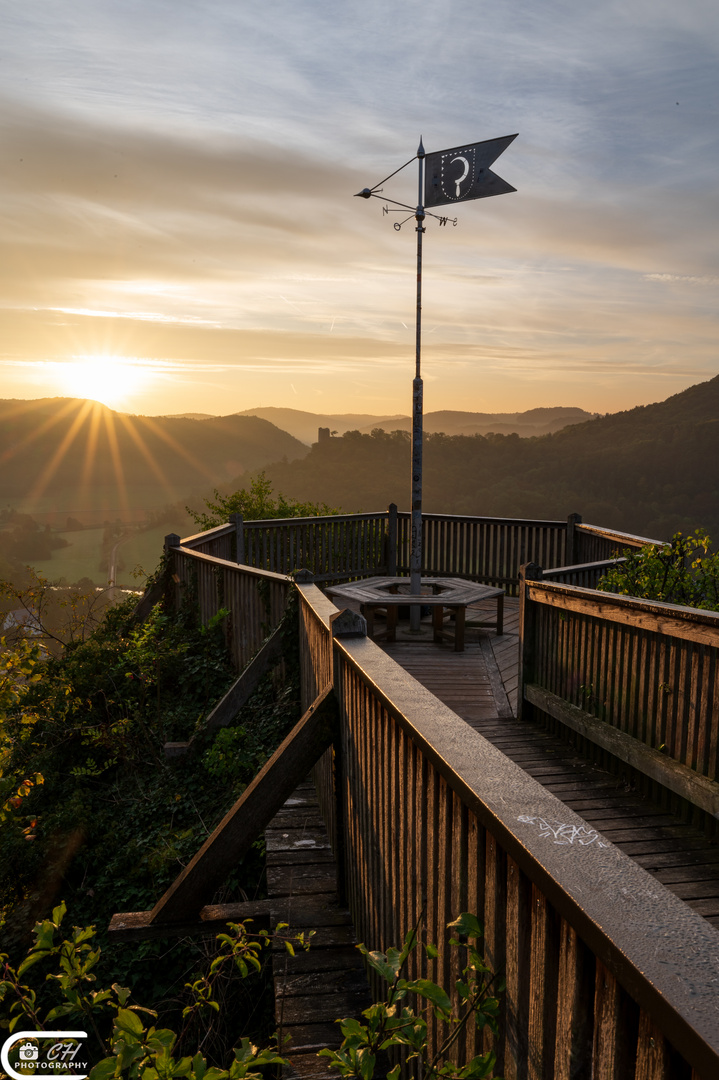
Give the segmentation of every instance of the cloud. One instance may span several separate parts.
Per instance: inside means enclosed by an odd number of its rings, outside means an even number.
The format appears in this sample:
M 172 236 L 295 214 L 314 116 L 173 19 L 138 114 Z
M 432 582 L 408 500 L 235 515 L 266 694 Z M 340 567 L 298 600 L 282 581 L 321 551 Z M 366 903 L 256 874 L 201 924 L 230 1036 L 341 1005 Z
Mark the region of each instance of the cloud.
M 397 233 L 377 202 L 353 199 L 354 192 L 381 179 L 413 154 L 421 132 L 428 151 L 520 130 L 520 136 L 495 167 L 519 192 L 459 207 L 457 229 L 428 225 L 425 241 L 424 299 L 428 374 L 441 363 L 467 381 L 466 395 L 481 364 L 510 373 L 504 393 L 517 394 L 517 374 L 535 381 L 562 370 L 587 379 L 624 361 L 627 372 L 703 371 L 716 360 L 716 312 L 710 290 L 719 278 L 716 123 L 719 9 L 707 0 L 677 6 L 666 0 L 611 0 L 590 7 L 554 0 L 532 7 L 516 0 L 482 10 L 471 0 L 440 4 L 349 0 L 345 5 L 274 0 L 270 8 L 211 0 L 200 6 L 152 0 L 115 5 L 47 0 L 42 9 L 18 7 L 6 24 L 0 82 L 0 136 L 4 150 L 0 191 L 0 338 L 5 359 L 28 360 L 113 350 L 172 364 L 173 379 L 189 387 L 202 370 L 219 386 L 235 372 L 272 372 L 325 372 L 324 393 L 347 391 L 340 374 L 365 372 L 369 397 L 395 392 L 394 373 L 414 348 L 414 222 Z M 386 195 L 415 205 L 415 164 L 387 183 Z M 272 380 L 266 395 L 285 392 L 282 379 Z

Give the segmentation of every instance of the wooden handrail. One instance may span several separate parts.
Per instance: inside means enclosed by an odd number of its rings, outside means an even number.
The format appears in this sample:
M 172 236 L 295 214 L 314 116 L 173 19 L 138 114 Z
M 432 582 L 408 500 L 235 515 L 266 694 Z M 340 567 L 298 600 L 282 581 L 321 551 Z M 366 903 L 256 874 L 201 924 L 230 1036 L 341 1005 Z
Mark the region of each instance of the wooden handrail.
M 553 718 L 592 742 L 709 815 L 706 825 L 710 832 L 717 832 L 719 779 L 719 733 L 716 720 L 716 672 L 719 668 L 719 613 L 606 592 L 542 579 L 537 567 L 526 567 L 520 585 L 520 662 L 518 708 L 520 715 Z M 637 744 L 633 747 L 625 742 L 629 737 Z
M 423 572 L 436 575 L 461 576 L 508 589 L 509 594 L 516 594 L 520 566 L 528 560 L 555 567 L 551 574 L 594 585 L 599 574 L 590 572 L 587 564 L 617 557 L 619 546 L 638 548 L 648 543 L 663 543 L 627 533 L 583 523 L 579 514 L 571 514 L 566 520 L 515 518 L 424 513 L 423 517 Z M 276 572 L 290 573 L 298 565 L 308 566 L 317 581 L 329 583 L 371 575 L 408 573 L 410 545 L 410 513 L 397 510 L 393 503 L 387 511 L 243 521 L 237 514 L 231 523 L 181 540 L 182 546 Z M 571 567 L 582 566 L 572 574 Z
M 476 733 L 365 637 L 332 637 L 331 626 L 336 610 L 313 583 L 292 586 L 289 577 L 171 544 L 173 572 L 181 588 L 196 587 L 202 616 L 216 612 L 230 593 L 234 635 L 255 637 L 270 606 L 275 620 L 290 587 L 299 589 L 302 690 L 314 700 L 333 686 L 339 702 L 341 743 L 317 766 L 323 789 L 320 801 L 336 847 L 344 847 L 345 886 L 358 934 L 371 949 L 396 944 L 424 909 L 426 938 L 442 941 L 446 922 L 461 910 L 475 910 L 484 923 L 488 960 L 505 974 L 507 985 L 500 1039 L 495 1040 L 500 1069 L 510 1075 L 524 1067 L 531 1049 L 534 1074 L 555 1077 L 570 1075 L 572 1068 L 609 1076 L 630 1061 L 634 1078 L 653 1076 L 654 1064 L 681 1055 L 703 1080 L 719 1075 L 719 1045 L 714 988 L 719 982 L 715 929 Z M 599 674 L 613 681 L 625 726 L 629 697 L 656 705 L 663 720 L 682 717 L 686 699 L 719 664 L 712 661 L 702 675 L 693 665 L 719 642 L 719 613 L 699 612 L 539 579 L 522 581 L 520 602 L 537 627 L 535 640 L 523 639 L 525 704 L 563 711 L 562 701 L 580 708 L 609 702 L 609 714 L 597 719 L 611 725 L 614 698 L 604 685 L 592 688 L 593 664 L 608 638 L 614 652 Z M 654 636 L 674 652 L 671 686 L 640 650 Z M 442 947 L 437 961 L 409 971 L 453 985 L 448 955 Z M 705 765 L 716 752 L 716 724 L 707 734 Z M 632 690 L 632 672 L 643 671 L 641 695 Z M 463 554 L 461 535 L 452 531 L 457 558 Z M 487 1048 L 472 1035 L 468 1053 Z M 667 751 L 681 761 L 677 746 L 667 745 Z M 430 1041 L 440 1034 L 430 1018 Z
M 589 1075 L 613 1075 L 620 1065 L 633 1077 L 653 1077 L 653 1063 L 669 1058 L 667 1039 L 704 1080 L 719 1071 L 719 1038 L 714 987 L 719 979 L 715 929 L 466 724 L 367 638 L 334 639 L 330 659 L 320 641 L 330 637 L 317 591 L 310 586 L 300 588 L 305 624 L 314 628 L 302 641 L 303 666 L 319 664 L 318 681 L 327 677 L 331 665 L 340 708 L 342 770 L 340 791 L 348 898 L 358 935 L 371 949 L 383 949 L 399 940 L 423 909 L 425 938 L 444 942 L 444 924 L 460 910 L 475 910 L 483 921 L 488 961 L 505 973 L 507 988 L 496 1049 L 504 1075 L 520 1074 L 531 1051 L 534 1075 L 563 1077 L 583 1070 Z M 452 985 L 448 954 L 444 950 L 431 968 L 412 967 L 408 977 L 426 975 Z M 489 1044 L 469 1041 L 467 1053 L 475 1053 Z M 440 1037 L 436 1025 L 430 1024 L 430 1041 Z
M 623 545 L 627 547 L 642 547 L 651 544 L 651 545 L 666 546 L 666 541 L 658 540 L 649 538 L 616 530 L 609 529 L 587 523 L 580 522 L 576 525 L 577 529 L 586 534 L 601 537 L 611 542 L 615 542 Z
M 224 524 L 181 539 L 181 546 L 188 548 L 195 548 L 200 544 L 232 534 L 234 530 L 234 525 L 230 524 Z

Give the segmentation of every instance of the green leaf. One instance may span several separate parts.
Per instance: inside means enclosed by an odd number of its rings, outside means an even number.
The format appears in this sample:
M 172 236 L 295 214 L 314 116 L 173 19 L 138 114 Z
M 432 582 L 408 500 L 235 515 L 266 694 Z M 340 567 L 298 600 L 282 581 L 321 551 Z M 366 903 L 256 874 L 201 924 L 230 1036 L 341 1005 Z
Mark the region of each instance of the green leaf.
M 204 1080 L 224 1080 L 228 1075 L 227 1071 L 214 1067 L 210 1067 L 204 1074 Z
M 476 916 L 470 913 L 462 913 L 457 919 L 447 925 L 447 929 L 452 931 L 461 937 L 472 938 L 479 938 L 483 936 L 483 929 Z
M 141 1020 L 135 1013 L 128 1009 L 120 1009 L 115 1020 L 115 1027 L 120 1031 L 131 1035 L 138 1038 L 144 1033 L 144 1028 Z
M 56 928 L 54 924 L 48 920 L 36 925 L 34 929 L 35 939 L 34 950 L 50 950 L 53 946 Z
M 357 1051 L 357 1059 L 356 1064 L 359 1068 L 359 1074 L 362 1080 L 372 1080 L 376 1063 L 376 1056 L 370 1052 L 368 1048 L 364 1048 Z
M 378 951 L 374 951 L 366 953 L 367 959 L 369 963 L 387 982 L 392 983 L 400 969 L 401 963 L 401 959 L 400 952 L 395 948 L 389 948 L 387 954 Z
M 128 1043 L 121 1039 L 115 1043 L 114 1047 L 117 1052 L 117 1060 L 119 1067 L 119 1071 L 123 1071 L 127 1068 L 134 1062 L 141 1059 L 145 1056 L 145 1047 L 138 1041 Z
M 410 981 L 402 982 L 403 987 L 409 991 L 416 993 L 430 1001 L 434 1005 L 442 1009 L 447 1010 L 451 1009 L 451 1002 L 445 990 L 430 980 L 421 979 Z
M 151 1049 L 155 1050 L 159 1048 L 167 1051 L 171 1050 L 175 1042 L 177 1035 L 170 1029 L 158 1029 L 152 1031 L 147 1040 L 147 1044 Z
M 116 1057 L 108 1057 L 97 1063 L 91 1070 L 89 1074 L 88 1080 L 108 1080 L 115 1075 L 118 1063 Z
M 120 1006 L 124 1006 L 129 998 L 131 992 L 129 989 L 121 987 L 118 983 L 112 983 L 112 989 L 115 993 L 119 1002 Z
M 50 950 L 46 949 L 36 949 L 31 952 L 28 955 L 18 968 L 17 973 L 18 977 L 20 977 L 31 967 L 36 963 L 50 955 Z
M 358 1036 L 367 1036 L 367 1028 L 359 1023 L 359 1021 L 353 1018 L 347 1018 L 337 1022 L 340 1022 L 340 1029 L 344 1037 L 355 1035 Z
M 64 1004 L 56 1007 L 48 1012 L 46 1019 L 46 1023 L 49 1023 L 61 1017 L 78 1013 L 81 1010 L 79 1006 L 74 1004 Z
M 61 924 L 67 911 L 66 904 L 63 902 L 52 910 L 52 921 L 57 927 Z

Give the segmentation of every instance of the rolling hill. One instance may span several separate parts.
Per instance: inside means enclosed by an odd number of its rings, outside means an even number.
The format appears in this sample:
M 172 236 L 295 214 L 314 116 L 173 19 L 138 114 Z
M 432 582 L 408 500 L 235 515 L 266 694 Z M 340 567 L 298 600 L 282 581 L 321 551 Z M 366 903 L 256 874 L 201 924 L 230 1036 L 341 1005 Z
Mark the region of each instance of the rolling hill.
M 719 458 L 719 376 L 661 402 L 590 420 L 541 437 L 522 439 L 515 435 L 427 435 L 425 439 L 423 509 L 433 512 L 559 519 L 577 511 L 588 521 L 659 538 L 704 525 L 719 540 L 719 481 L 715 464 Z M 325 501 L 349 511 L 383 509 L 392 500 L 405 510 L 409 502 L 410 447 L 407 433 L 373 435 L 354 433 L 319 444 L 300 462 L 272 465 L 266 472 L 280 490 L 295 498 Z
M 82 399 L 55 398 L 28 401 L 0 400 L 0 506 L 12 506 L 27 513 L 57 511 L 69 514 L 91 509 L 113 519 L 116 512 L 140 508 L 155 508 L 213 488 L 285 457 L 298 458 L 307 453 L 307 446 L 262 418 L 233 415 L 203 419 L 130 416 Z
M 595 415 L 575 407 L 534 408 L 523 413 L 485 413 L 450 410 L 430 412 L 424 414 L 424 431 L 429 432 L 441 432 L 452 435 L 496 432 L 507 434 L 515 432 L 522 437 L 530 437 L 560 430 L 566 426 L 591 419 Z M 258 416 L 267 420 L 309 445 L 317 441 L 318 427 L 326 427 L 340 435 L 356 429 L 367 434 L 378 428 L 388 432 L 411 429 L 411 417 L 399 414 L 389 415 L 347 414 L 318 414 L 285 408 L 265 407 L 243 411 L 237 415 Z
M 537 408 L 520 413 L 486 413 L 446 410 L 431 412 L 424 415 L 423 422 L 424 430 L 429 433 L 443 433 L 448 435 L 501 434 L 515 433 L 524 438 L 547 434 L 561 430 L 567 426 L 593 419 L 595 415 L 577 407 L 547 407 Z M 400 430 L 411 431 L 411 417 L 407 416 L 358 428 L 363 433 L 370 433 L 375 428 L 381 428 L 386 431 Z
M 347 431 L 388 425 L 393 429 L 395 420 L 399 421 L 403 418 L 398 414 L 391 415 L 385 414 L 377 416 L 370 414 L 321 414 L 281 407 L 261 407 L 254 409 L 246 410 L 236 415 L 248 417 L 255 416 L 266 420 L 292 435 L 309 446 L 317 441 L 319 427 L 325 427 L 341 435 Z

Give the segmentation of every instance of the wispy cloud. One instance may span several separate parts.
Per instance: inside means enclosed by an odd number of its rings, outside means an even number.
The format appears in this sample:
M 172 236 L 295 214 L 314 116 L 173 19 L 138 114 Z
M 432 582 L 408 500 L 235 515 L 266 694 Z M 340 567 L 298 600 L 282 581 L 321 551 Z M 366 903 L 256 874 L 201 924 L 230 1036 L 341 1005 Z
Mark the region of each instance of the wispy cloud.
M 44 360 L 100 351 L 159 359 L 173 366 L 175 412 L 197 405 L 180 395 L 200 386 L 206 411 L 221 411 L 231 393 L 311 406 L 320 384 L 329 408 L 386 398 L 386 409 L 405 408 L 402 364 L 413 351 L 414 223 L 396 233 L 376 202 L 351 197 L 412 156 L 421 132 L 428 151 L 519 130 L 520 136 L 496 167 L 519 192 L 459 208 L 459 227 L 439 230 L 430 221 L 424 247 L 427 374 L 465 405 L 475 393 L 477 409 L 513 407 L 520 377 L 550 405 L 572 379 L 580 404 L 604 409 L 647 397 L 654 375 L 688 382 L 717 370 L 714 288 L 719 278 L 716 110 L 719 103 L 719 8 L 708 0 L 678 6 L 666 0 L 611 0 L 590 7 L 553 0 L 530 8 L 518 0 L 480 10 L 472 0 L 433 5 L 404 1 L 301 5 L 285 0 L 264 7 L 209 0 L 201 6 L 146 0 L 117 5 L 49 0 L 41 8 L 25 4 L 5 20 L 0 105 L 3 168 L 0 177 L 0 362 Z M 414 205 L 417 178 L 413 165 L 388 184 L 386 194 Z M 312 389 L 293 373 L 312 373 Z

